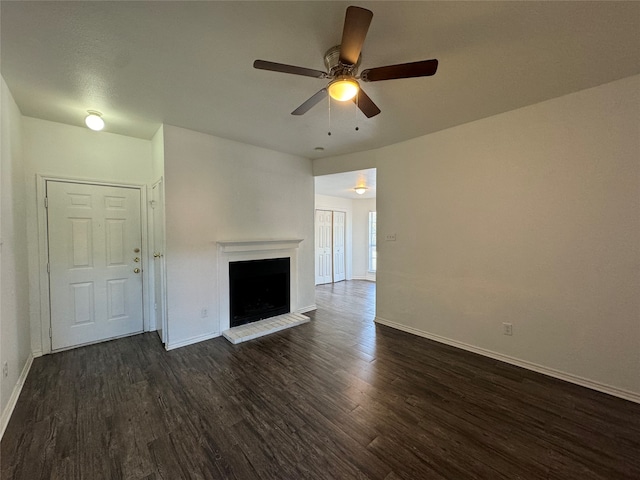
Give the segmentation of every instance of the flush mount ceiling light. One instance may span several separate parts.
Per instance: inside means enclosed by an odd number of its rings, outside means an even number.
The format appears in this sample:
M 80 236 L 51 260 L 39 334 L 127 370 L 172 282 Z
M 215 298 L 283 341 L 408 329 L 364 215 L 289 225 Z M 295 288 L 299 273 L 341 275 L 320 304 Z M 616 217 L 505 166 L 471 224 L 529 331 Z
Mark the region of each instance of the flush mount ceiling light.
M 352 99 L 359 92 L 359 84 L 354 78 L 344 75 L 346 76 L 340 76 L 331 82 L 328 86 L 328 94 L 334 99 L 340 101 L 347 101 Z
M 368 187 L 363 186 L 359 186 L 354 188 L 355 192 L 359 195 L 363 195 L 366 192 L 367 188 Z
M 87 115 L 85 119 L 85 123 L 87 127 L 95 131 L 100 131 L 104 128 L 105 124 L 103 119 L 101 118 L 102 114 L 97 111 L 89 110 Z

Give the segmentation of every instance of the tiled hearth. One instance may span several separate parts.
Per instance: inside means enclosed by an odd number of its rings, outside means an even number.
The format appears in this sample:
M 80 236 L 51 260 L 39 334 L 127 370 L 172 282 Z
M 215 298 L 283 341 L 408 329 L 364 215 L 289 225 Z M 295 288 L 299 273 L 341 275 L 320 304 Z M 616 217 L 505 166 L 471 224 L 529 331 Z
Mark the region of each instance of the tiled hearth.
M 222 332 L 224 337 L 232 343 L 236 344 L 257 338 L 289 328 L 305 323 L 309 322 L 310 318 L 304 315 L 296 313 L 289 313 L 277 316 L 235 327 Z

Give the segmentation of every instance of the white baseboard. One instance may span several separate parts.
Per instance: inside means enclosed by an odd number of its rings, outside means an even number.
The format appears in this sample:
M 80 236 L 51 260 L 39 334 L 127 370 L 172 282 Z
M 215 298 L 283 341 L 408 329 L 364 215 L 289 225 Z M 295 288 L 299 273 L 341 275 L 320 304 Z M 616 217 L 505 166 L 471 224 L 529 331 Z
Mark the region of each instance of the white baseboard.
M 11 417 L 31 367 L 34 359 L 34 355 L 30 353 L 14 387 L 8 403 L 2 413 L 0 420 L 0 438 L 1 440 Z
M 317 310 L 317 306 L 316 304 L 312 304 L 312 305 L 304 307 L 297 309 L 295 313 L 298 313 L 303 314 L 310 311 Z
M 367 275 L 368 276 L 354 276 L 350 279 L 355 280 L 359 280 L 373 282 L 374 282 L 375 284 L 376 280 L 375 276 L 371 276 Z
M 168 342 L 165 346 L 165 350 L 168 351 L 178 348 L 184 347 L 190 345 L 218 337 L 221 335 L 218 331 L 213 333 L 210 333 L 192 337 L 176 342 Z
M 549 376 L 621 398 L 640 404 L 640 394 L 616 387 L 605 384 L 530 362 L 489 350 L 430 333 L 408 326 L 376 316 L 374 322 L 384 325 L 438 342 L 478 354 Z

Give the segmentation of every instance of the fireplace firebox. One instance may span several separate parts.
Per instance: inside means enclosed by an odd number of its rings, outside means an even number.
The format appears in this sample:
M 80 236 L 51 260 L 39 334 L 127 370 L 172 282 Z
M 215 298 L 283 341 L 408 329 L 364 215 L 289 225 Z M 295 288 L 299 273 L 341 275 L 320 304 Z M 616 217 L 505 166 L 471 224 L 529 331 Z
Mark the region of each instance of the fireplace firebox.
M 229 262 L 230 327 L 234 327 L 290 312 L 290 258 L 284 258 Z

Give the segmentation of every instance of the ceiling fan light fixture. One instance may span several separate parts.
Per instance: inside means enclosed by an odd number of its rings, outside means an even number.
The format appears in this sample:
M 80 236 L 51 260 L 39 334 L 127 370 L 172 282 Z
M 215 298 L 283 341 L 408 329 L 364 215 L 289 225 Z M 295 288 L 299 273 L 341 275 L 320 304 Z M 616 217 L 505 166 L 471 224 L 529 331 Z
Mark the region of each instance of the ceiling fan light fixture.
M 331 97 L 332 98 L 338 101 L 348 101 L 355 97 L 359 90 L 359 85 L 357 81 L 351 77 L 347 76 L 339 76 L 328 85 L 328 92 Z
M 368 187 L 363 186 L 359 186 L 354 188 L 355 192 L 359 195 L 363 195 L 366 192 L 367 188 Z
M 101 118 L 102 114 L 100 112 L 89 110 L 87 115 L 85 119 L 85 123 L 88 128 L 95 131 L 100 131 L 104 128 L 105 124 L 104 120 Z

